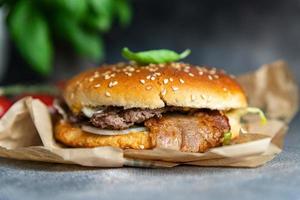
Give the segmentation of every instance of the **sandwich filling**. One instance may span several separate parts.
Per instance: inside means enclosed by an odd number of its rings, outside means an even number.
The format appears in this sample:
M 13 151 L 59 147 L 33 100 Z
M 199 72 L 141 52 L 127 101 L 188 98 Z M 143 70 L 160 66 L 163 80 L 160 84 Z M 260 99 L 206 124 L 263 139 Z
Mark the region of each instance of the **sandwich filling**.
M 121 107 L 116 107 L 111 106 L 107 107 L 100 107 L 95 109 L 87 108 L 82 109 L 82 113 L 74 119 L 82 124 L 81 129 L 87 132 L 100 135 L 123 135 L 131 133 L 144 131 L 148 133 L 154 147 L 164 148 L 178 150 L 188 152 L 205 152 L 207 149 L 221 145 L 224 134 L 230 131 L 231 127 L 230 126 L 228 117 L 221 111 L 205 109 L 183 108 L 170 106 L 156 109 L 146 109 L 138 108 L 124 109 Z
M 154 148 L 154 147 L 178 150 L 185 152 L 204 152 L 210 148 L 230 143 L 231 136 L 237 136 L 241 130 L 240 118 L 244 115 L 250 112 L 259 114 L 264 123 L 265 119 L 263 112 L 256 108 L 251 108 L 239 109 L 228 111 L 223 111 L 206 109 L 184 108 L 171 106 L 155 109 L 148 109 L 136 108 L 126 109 L 119 107 L 108 106 L 108 107 L 89 108 L 87 107 L 83 108 L 81 114 L 77 116 L 64 114 L 66 120 L 74 124 L 78 124 L 82 131 L 96 136 L 107 137 L 106 141 L 111 141 L 108 137 L 119 137 L 128 135 L 128 139 L 132 138 L 132 134 L 147 134 L 148 139 L 147 148 Z M 145 149 L 145 145 L 139 145 L 138 148 Z

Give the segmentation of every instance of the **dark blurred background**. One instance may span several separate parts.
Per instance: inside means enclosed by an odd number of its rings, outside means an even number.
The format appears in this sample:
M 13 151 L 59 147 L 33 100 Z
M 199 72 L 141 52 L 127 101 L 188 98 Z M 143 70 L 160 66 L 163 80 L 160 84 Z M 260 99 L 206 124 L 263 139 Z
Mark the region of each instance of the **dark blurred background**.
M 9 50 L 6 69 L 0 84 L 8 84 L 25 82 L 30 83 L 68 78 L 82 69 L 95 66 L 104 62 L 111 63 L 123 60 L 119 51 L 126 45 L 134 51 L 163 48 L 179 51 L 190 48 L 193 52 L 185 61 L 189 63 L 210 65 L 220 67 L 233 74 L 240 74 L 258 68 L 261 64 L 272 62 L 279 59 L 285 59 L 293 69 L 296 77 L 300 79 L 300 1 L 296 0 L 281 1 L 277 0 L 254 0 L 250 1 L 236 0 L 225 1 L 215 0 L 191 0 L 187 1 L 177 0 L 132 0 L 133 17 L 130 25 L 125 29 L 118 26 L 113 26 L 112 30 L 104 35 L 106 58 L 100 63 L 91 62 L 86 59 L 79 58 L 75 55 L 66 51 L 63 44 L 59 44 L 56 50 L 54 73 L 49 77 L 45 78 L 33 72 L 19 54 L 12 42 L 9 40 Z

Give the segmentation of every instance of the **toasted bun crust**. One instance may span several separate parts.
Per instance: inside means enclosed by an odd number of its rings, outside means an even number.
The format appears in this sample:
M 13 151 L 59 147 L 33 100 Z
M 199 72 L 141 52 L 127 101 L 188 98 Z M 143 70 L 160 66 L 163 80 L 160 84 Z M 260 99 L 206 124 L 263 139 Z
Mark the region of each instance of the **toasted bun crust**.
M 130 133 L 125 135 L 107 136 L 103 136 L 90 133 L 83 131 L 78 127 L 74 126 L 66 121 L 60 120 L 55 124 L 55 128 L 54 135 L 57 140 L 67 146 L 74 147 L 79 147 L 88 148 L 104 146 L 111 146 L 120 148 L 124 149 L 128 148 L 135 149 L 148 149 L 153 148 L 150 137 L 147 132 L 138 132 Z
M 194 66 L 183 63 L 175 63 L 141 66 L 134 64 L 119 63 L 114 65 L 107 65 L 84 72 L 75 77 L 68 82 L 64 94 L 64 98 L 71 109 L 75 114 L 80 112 L 84 106 L 96 107 L 97 106 L 120 106 L 126 108 L 131 108 L 135 107 L 152 109 L 167 106 L 172 106 L 198 108 L 205 108 L 223 110 L 246 107 L 247 103 L 245 95 L 239 84 L 232 78 L 223 72 L 213 68 L 209 69 L 204 67 Z

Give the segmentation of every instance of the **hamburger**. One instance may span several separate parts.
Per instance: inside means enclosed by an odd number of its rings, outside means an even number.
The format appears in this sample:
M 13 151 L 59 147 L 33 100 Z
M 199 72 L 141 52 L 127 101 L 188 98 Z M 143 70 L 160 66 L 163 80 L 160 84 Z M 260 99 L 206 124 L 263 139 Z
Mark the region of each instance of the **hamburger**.
M 162 148 L 176 150 L 184 152 L 204 152 L 211 148 L 220 146 L 229 143 L 231 139 L 238 137 L 241 127 L 239 118 L 248 111 L 262 113 L 257 109 L 248 107 L 244 91 L 234 78 L 221 70 L 179 62 L 173 62 L 150 64 L 139 64 L 135 62 L 128 62 L 102 66 L 79 74 L 67 82 L 63 96 L 69 110 L 66 117 L 56 122 L 54 134 L 57 141 L 69 147 L 82 147 L 87 148 L 109 146 L 125 149 L 145 149 Z

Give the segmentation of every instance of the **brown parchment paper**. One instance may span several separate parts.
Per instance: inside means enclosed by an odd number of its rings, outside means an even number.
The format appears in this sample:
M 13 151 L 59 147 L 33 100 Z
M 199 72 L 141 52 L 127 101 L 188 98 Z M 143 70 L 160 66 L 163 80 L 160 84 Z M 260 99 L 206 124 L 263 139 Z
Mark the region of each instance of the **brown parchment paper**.
M 264 65 L 256 71 L 237 77 L 237 80 L 241 83 L 247 94 L 249 99 L 250 105 L 259 107 L 265 110 L 269 119 L 267 125 L 261 125 L 256 117 L 250 117 L 247 121 L 245 128 L 248 132 L 243 134 L 230 145 L 211 149 L 205 153 L 188 153 L 164 149 L 142 150 L 123 150 L 111 147 L 85 148 L 67 148 L 55 142 L 53 135 L 51 118 L 45 105 L 38 100 L 27 98 L 22 99 L 15 103 L 0 121 L 0 156 L 15 159 L 71 164 L 78 164 L 83 166 L 104 167 L 120 167 L 124 166 L 147 167 L 173 167 L 181 164 L 203 166 L 247 167 L 256 167 L 262 165 L 271 160 L 282 151 L 284 137 L 287 131 L 287 124 L 292 118 L 298 110 L 299 103 L 297 86 L 287 65 L 284 61 L 278 61 L 271 64 Z

